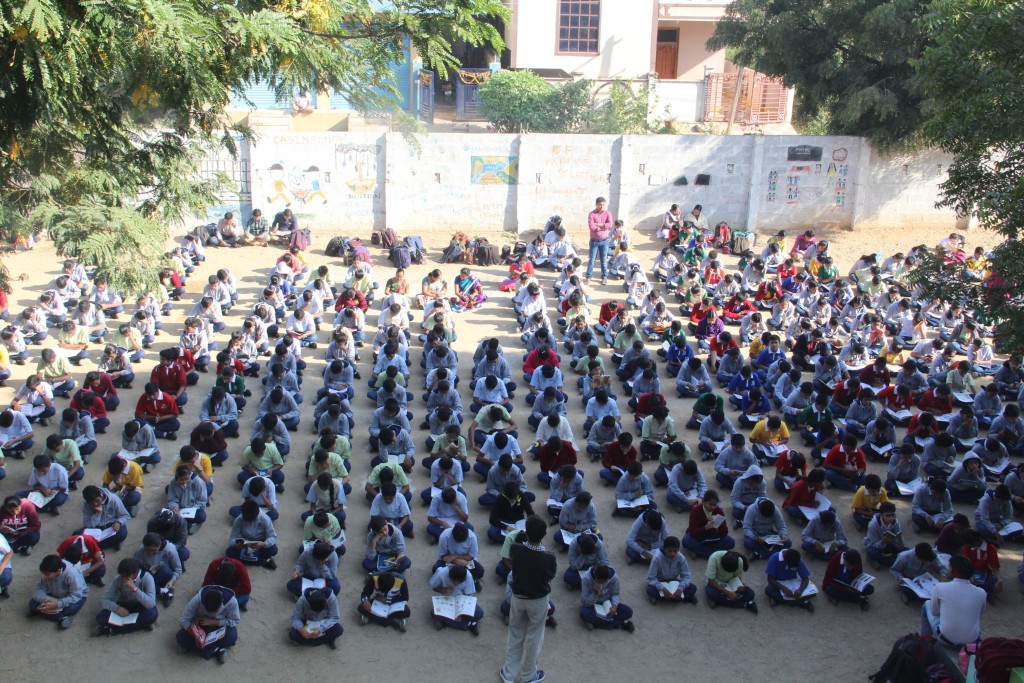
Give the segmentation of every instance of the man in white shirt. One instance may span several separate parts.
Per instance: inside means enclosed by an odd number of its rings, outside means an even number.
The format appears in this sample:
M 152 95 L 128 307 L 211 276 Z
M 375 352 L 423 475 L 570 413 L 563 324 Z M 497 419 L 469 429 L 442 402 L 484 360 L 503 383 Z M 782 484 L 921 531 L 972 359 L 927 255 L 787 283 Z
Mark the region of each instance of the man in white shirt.
M 964 644 L 976 642 L 981 636 L 980 620 L 986 604 L 986 593 L 984 589 L 972 584 L 973 567 L 969 559 L 961 555 L 951 557 L 949 562 L 952 581 L 937 584 L 933 590 L 932 598 L 924 603 L 922 608 L 921 635 L 934 635 L 940 640 L 958 647 Z

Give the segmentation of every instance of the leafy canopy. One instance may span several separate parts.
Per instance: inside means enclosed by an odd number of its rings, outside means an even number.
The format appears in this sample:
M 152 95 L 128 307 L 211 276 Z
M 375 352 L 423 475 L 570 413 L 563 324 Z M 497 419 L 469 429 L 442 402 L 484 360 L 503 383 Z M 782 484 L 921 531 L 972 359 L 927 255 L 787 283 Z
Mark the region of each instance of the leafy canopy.
M 927 3 L 920 0 L 736 0 L 730 4 L 707 45 L 709 49 L 729 48 L 732 61 L 768 75 L 783 78 L 787 85 L 796 87 L 796 118 L 807 120 L 825 120 L 828 133 L 865 136 L 884 149 L 915 145 L 923 119 L 919 79 L 910 61 L 921 55 L 927 41 L 916 23 Z
M 363 112 L 392 110 L 399 94 L 393 82 L 393 68 L 407 39 L 429 67 L 442 71 L 458 66 L 450 44 L 455 40 L 502 49 L 501 37 L 488 19 L 507 19 L 508 11 L 499 0 L 239 0 L 224 3 L 193 0 L 21 0 L 0 2 L 0 106 L 0 240 L 46 229 L 62 254 L 73 255 L 109 274 L 112 284 L 126 292 L 152 284 L 167 235 L 165 225 L 212 203 L 224 179 L 203 180 L 194 171 L 206 150 L 219 145 L 235 152 L 235 137 L 252 135 L 224 114 L 232 93 L 242 95 L 250 82 L 271 83 L 281 100 L 300 90 L 335 90 Z
M 498 132 L 511 133 L 535 132 L 542 133 L 560 133 L 579 132 L 586 123 L 590 105 L 590 89 L 592 85 L 589 80 L 568 81 L 556 87 L 533 72 L 504 70 L 494 74 L 480 89 L 481 112 Z

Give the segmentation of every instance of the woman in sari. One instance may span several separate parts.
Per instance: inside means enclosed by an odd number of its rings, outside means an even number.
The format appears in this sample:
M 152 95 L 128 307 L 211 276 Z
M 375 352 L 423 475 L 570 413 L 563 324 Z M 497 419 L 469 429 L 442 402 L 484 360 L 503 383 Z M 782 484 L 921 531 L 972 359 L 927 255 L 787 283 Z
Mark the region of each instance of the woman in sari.
M 454 279 L 455 295 L 451 299 L 452 309 L 458 311 L 465 311 L 477 309 L 486 300 L 480 280 L 472 275 L 469 268 L 462 268 L 459 275 Z

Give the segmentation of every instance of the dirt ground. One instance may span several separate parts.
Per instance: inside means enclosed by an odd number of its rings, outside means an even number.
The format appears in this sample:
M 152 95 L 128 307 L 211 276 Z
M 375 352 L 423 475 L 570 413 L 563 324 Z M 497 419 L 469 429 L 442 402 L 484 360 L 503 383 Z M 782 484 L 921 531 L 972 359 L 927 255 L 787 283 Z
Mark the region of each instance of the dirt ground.
M 233 475 L 246 439 L 230 440 L 231 459 L 216 474 L 215 502 L 208 523 L 188 542 L 193 556 L 176 588 L 177 602 L 162 612 L 155 632 L 98 640 L 89 638 L 102 590 L 92 586 L 89 600 L 70 632 L 58 632 L 52 623 L 24 618 L 24 611 L 36 581 L 39 560 L 80 524 L 81 493 L 74 493 L 61 518 L 44 515 L 42 541 L 31 558 L 15 557 L 11 600 L 0 601 L 4 635 L 0 640 L 0 658 L 10 680 L 56 679 L 38 667 L 69 666 L 68 680 L 85 680 L 103 672 L 112 682 L 172 674 L 178 681 L 212 674 L 229 681 L 291 677 L 320 681 L 340 675 L 351 681 L 396 680 L 492 681 L 503 660 L 506 632 L 498 608 L 504 593 L 492 574 L 499 548 L 486 542 L 487 512 L 474 502 L 483 489 L 475 474 L 466 478 L 472 517 L 481 538 L 480 557 L 488 569 L 480 602 L 486 614 L 479 639 L 461 631 L 435 631 L 429 618 L 428 570 L 437 555 L 425 532 L 426 509 L 414 498 L 415 539 L 409 542 L 412 615 L 408 633 L 359 625 L 355 610 L 364 575 L 359 563 L 368 508 L 361 495 L 354 496 L 348 508 L 349 553 L 341 560 L 343 636 L 337 650 L 291 648 L 285 634 L 294 599 L 284 590 L 300 540 L 302 462 L 313 440 L 308 423 L 326 344 L 307 352 L 302 425 L 293 436 L 293 453 L 285 466 L 287 490 L 281 497 L 279 570 L 253 569 L 253 601 L 241 621 L 238 644 L 225 667 L 177 654 L 173 636 L 184 605 L 198 588 L 207 563 L 224 552 L 230 523 L 226 508 L 241 496 Z M 557 579 L 551 597 L 557 607 L 558 628 L 548 630 L 541 665 L 550 680 L 622 680 L 685 675 L 739 681 L 756 671 L 786 667 L 791 673 L 768 674 L 766 680 L 828 679 L 859 682 L 879 666 L 895 638 L 919 628 L 919 608 L 901 605 L 889 575 L 880 571 L 870 612 L 819 600 L 816 614 L 783 608 L 770 610 L 762 593 L 764 562 L 754 564 L 746 579 L 760 593 L 761 614 L 708 609 L 701 590 L 699 606 L 651 606 L 644 593 L 645 566 L 626 566 L 624 548 L 630 520 L 612 517 L 613 495 L 597 478 L 598 464 L 580 462 L 595 501 L 613 565 L 620 573 L 623 601 L 635 608 L 636 633 L 586 631 L 578 618 L 579 596 Z M 498 335 L 514 368 L 520 367 L 518 336 L 507 295 L 497 291 L 505 267 L 477 268 L 491 298 L 480 311 L 458 315 L 461 391 L 468 407 L 472 352 L 481 337 Z M 219 267 L 230 267 L 240 279 L 240 304 L 228 317 L 228 332 L 239 327 L 277 254 L 277 250 L 253 248 L 232 250 L 213 249 L 189 284 L 189 294 L 164 321 L 175 332 L 207 275 Z M 197 420 L 199 402 L 212 386 L 212 372 L 193 388 L 178 442 L 160 442 L 164 460 L 147 478 L 147 490 L 122 552 L 107 555 L 110 566 L 137 549 L 148 517 L 161 506 L 174 455 Z M 15 313 L 30 304 L 59 269 L 59 259 L 46 241 L 32 251 L 5 258 L 16 282 L 10 308 Z M 1005 592 L 988 608 L 983 624 L 985 635 L 1023 636 L 1022 599 L 1015 575 L 1022 551 L 1019 544 L 1002 553 Z M 935 244 L 949 229 L 878 234 L 852 231 L 834 235 L 833 249 L 844 272 L 862 251 L 900 251 L 918 243 Z M 177 339 L 165 333 L 138 367 L 135 390 L 122 392 L 123 402 L 89 467 L 85 483 L 98 482 L 104 457 L 118 449 L 120 426 L 128 419 L 158 351 Z M 353 404 L 357 415 L 352 461 L 352 483 L 358 492 L 369 469 L 365 426 L 372 409 L 362 381 Z M 25 486 L 31 459 L 8 462 L 8 476 L 0 485 L 3 495 Z M 408 278 L 415 288 L 427 269 L 434 267 L 448 236 L 424 235 L 432 248 L 429 263 L 413 268 Z M 855 548 L 863 544 L 849 517 L 850 494 L 829 492 Z M 680 426 L 686 421 L 691 403 L 666 388 L 670 408 Z M 524 450 L 532 436 L 521 391 L 515 409 Z M 15 375 L 0 392 L 0 403 L 6 405 L 32 365 L 15 367 Z M 570 417 L 578 442 L 582 444 L 583 410 L 570 389 Z M 328 235 L 315 235 L 310 264 L 342 265 L 322 254 Z M 633 235 L 648 267 L 659 246 L 649 235 Z M 619 285 L 596 286 L 595 309 L 605 299 L 621 298 Z M 422 420 L 421 374 L 415 373 L 414 426 Z M 668 509 L 669 532 L 682 536 L 687 518 Z M 379 249 L 373 249 L 379 282 L 390 276 L 391 268 Z M 910 545 L 917 541 L 909 524 L 909 500 L 898 502 Z M 971 232 L 967 247 L 995 244 L 993 235 Z M 541 502 L 546 499 L 531 463 L 526 478 Z M 410 480 L 417 492 L 429 483 L 419 464 Z M 703 586 L 704 560 L 689 561 L 698 585 Z M 581 206 L 574 231 L 580 244 L 587 207 Z M 242 417 L 244 437 L 251 427 L 256 408 L 250 407 Z M 813 579 L 820 584 L 825 564 L 810 560 Z M 366 378 L 371 355 L 367 347 L 358 366 Z M 417 429 L 414 436 L 421 456 L 426 432 Z M 701 463 L 706 478 L 714 485 L 712 463 Z M 694 446 L 696 433 L 680 429 L 682 439 Z M 46 653 L 53 642 L 64 655 L 55 657 Z M 49 429 L 37 429 L 36 443 L 41 445 Z M 444 265 L 449 282 L 458 268 Z M 565 553 L 558 555 L 560 574 L 566 566 Z M 93 365 L 87 362 L 75 376 L 79 378 Z M 656 496 L 664 507 L 664 488 Z M 782 502 L 771 485 L 768 494 Z

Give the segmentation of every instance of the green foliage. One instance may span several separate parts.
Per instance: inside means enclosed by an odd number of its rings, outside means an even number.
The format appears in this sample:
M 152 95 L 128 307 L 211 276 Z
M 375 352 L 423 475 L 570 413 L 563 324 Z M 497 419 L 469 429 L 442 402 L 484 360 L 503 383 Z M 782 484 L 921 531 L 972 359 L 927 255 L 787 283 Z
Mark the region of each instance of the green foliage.
M 1024 351 L 1024 245 L 1018 241 L 1024 228 L 1024 121 L 1020 114 L 1024 105 L 1024 84 L 1021 80 L 1021 46 L 1024 42 L 1024 2 L 987 0 L 933 0 L 918 25 L 932 40 L 915 64 L 926 100 L 924 109 L 928 117 L 924 130 L 927 140 L 954 155 L 938 204 L 955 209 L 960 215 L 975 215 L 981 224 L 1002 234 L 1008 239 L 994 249 L 991 261 L 994 275 L 981 290 L 968 291 L 969 300 L 976 303 L 978 314 L 995 323 L 997 345 L 1002 351 Z M 947 277 L 940 277 L 932 267 L 919 275 L 920 281 L 933 295 L 949 300 L 964 288 Z
M 866 136 L 882 149 L 904 148 L 917 144 L 923 119 L 919 81 L 911 62 L 921 55 L 927 41 L 917 22 L 927 4 L 921 0 L 734 0 L 706 46 L 710 49 L 733 49 L 735 62 L 772 76 L 782 77 L 787 85 L 796 87 L 796 118 L 810 121 L 822 116 L 828 133 Z
M 570 81 L 554 86 L 533 72 L 504 70 L 494 74 L 480 89 L 481 106 L 480 110 L 496 131 L 507 133 L 537 132 L 542 133 L 563 133 L 578 132 L 586 125 L 590 109 L 590 94 L 592 83 L 587 80 Z
M 365 114 L 393 109 L 398 95 L 392 69 L 407 39 L 430 67 L 440 72 L 459 66 L 451 50 L 451 40 L 503 49 L 500 35 L 488 19 L 507 20 L 509 13 L 500 0 L 240 0 L 224 4 L 193 0 L 26 0 L 0 3 L 0 54 L 5 68 L 0 71 L 0 240 L 46 229 L 62 255 L 73 255 L 109 274 L 114 285 L 127 293 L 152 282 L 167 237 L 166 224 L 212 204 L 223 179 L 201 180 L 195 172 L 203 152 L 217 146 L 235 152 L 234 136 L 251 137 L 251 132 L 232 123 L 225 113 L 232 93 L 241 94 L 252 81 L 269 81 L 282 101 L 300 90 L 335 90 Z
M 615 79 L 609 86 L 608 99 L 596 112 L 593 125 L 595 132 L 607 134 L 645 134 L 653 131 L 649 118 L 652 96 L 649 84 L 645 81 L 635 88 L 630 82 L 622 79 Z

